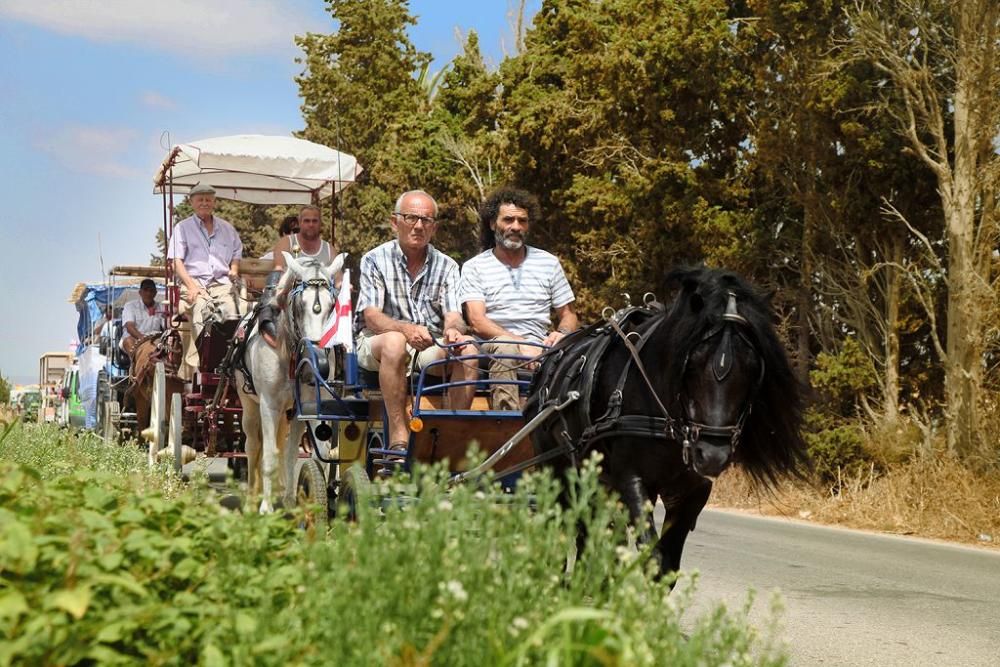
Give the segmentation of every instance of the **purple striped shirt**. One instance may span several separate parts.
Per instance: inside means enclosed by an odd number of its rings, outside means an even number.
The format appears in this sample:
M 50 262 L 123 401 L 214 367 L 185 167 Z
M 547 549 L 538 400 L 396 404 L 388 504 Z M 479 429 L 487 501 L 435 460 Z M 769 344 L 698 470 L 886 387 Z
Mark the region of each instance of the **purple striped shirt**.
M 230 281 L 228 274 L 230 265 L 233 261 L 241 259 L 243 247 L 239 234 L 231 224 L 218 216 L 214 216 L 213 234 L 208 235 L 202 222 L 196 215 L 183 220 L 174 227 L 167 255 L 168 260 L 181 259 L 190 276 L 203 287 L 213 283 L 229 285 Z

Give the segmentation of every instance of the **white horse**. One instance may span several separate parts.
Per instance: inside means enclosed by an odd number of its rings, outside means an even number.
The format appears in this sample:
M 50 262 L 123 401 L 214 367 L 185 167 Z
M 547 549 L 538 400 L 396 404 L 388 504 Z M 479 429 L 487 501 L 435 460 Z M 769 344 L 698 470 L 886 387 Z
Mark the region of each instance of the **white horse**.
M 294 475 L 298 444 L 304 431 L 303 423 L 287 417 L 294 403 L 293 384 L 289 374 L 291 356 L 302 338 L 319 341 L 335 304 L 333 289 L 335 275 L 342 270 L 346 253 L 337 256 L 328 267 L 316 262 L 298 262 L 289 253 L 283 252 L 287 268 L 278 283 L 277 294 L 288 298 L 277 320 L 278 338 L 276 347 L 272 347 L 258 332 L 256 326 L 249 332 L 244 359 L 256 393 L 246 393 L 243 372 L 236 371 L 236 383 L 242 407 L 242 425 L 245 436 L 248 462 L 248 479 L 251 495 L 261 494 L 260 513 L 273 512 L 272 497 L 277 470 L 280 465 L 283 483 L 283 501 L 286 509 L 294 504 Z

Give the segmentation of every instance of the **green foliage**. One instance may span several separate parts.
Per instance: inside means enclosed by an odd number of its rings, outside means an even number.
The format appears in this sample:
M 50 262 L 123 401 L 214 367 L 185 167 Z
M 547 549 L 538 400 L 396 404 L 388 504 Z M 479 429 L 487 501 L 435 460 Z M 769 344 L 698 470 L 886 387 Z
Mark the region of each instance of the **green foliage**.
M 816 367 L 810 374 L 811 382 L 819 398 L 808 410 L 806 420 L 806 440 L 815 472 L 822 481 L 828 483 L 837 480 L 842 473 L 854 473 L 860 468 L 867 469 L 873 458 L 866 444 L 866 439 L 859 422 L 858 401 L 877 390 L 878 377 L 871 361 L 854 338 L 846 338 L 837 354 L 821 353 L 816 357 Z
M 537 243 L 562 257 L 585 315 L 593 315 L 621 291 L 666 293 L 665 274 L 678 263 L 706 261 L 740 268 L 749 219 L 741 206 L 744 195 L 735 177 L 739 164 L 737 147 L 746 134 L 743 104 L 750 91 L 735 33 L 728 19 L 728 3 L 709 0 L 668 3 L 622 0 L 598 3 L 552 0 L 543 4 L 527 37 L 524 53 L 501 64 L 502 92 L 498 121 L 515 180 L 539 192 L 546 220 L 532 232 Z
M 620 545 L 627 535 L 622 508 L 606 501 L 590 465 L 573 487 L 573 503 L 565 511 L 555 501 L 556 487 L 549 477 L 533 477 L 513 496 L 467 486 L 446 493 L 439 473 L 376 487 L 385 502 L 361 505 L 358 523 L 334 522 L 329 536 L 310 535 L 282 516 L 235 515 L 219 508 L 214 492 L 197 488 L 170 492 L 170 482 L 154 483 L 137 452 L 105 446 L 97 438 L 66 439 L 47 427 L 22 431 L 0 450 L 0 664 L 142 663 L 147 664 L 425 664 L 480 665 L 578 664 L 777 665 L 785 660 L 770 634 L 761 636 L 745 628 L 753 597 L 739 610 L 714 609 L 697 618 L 680 621 L 692 599 L 694 579 L 683 579 L 672 595 L 665 581 L 653 581 L 637 553 Z M 565 566 L 574 549 L 570 528 L 585 521 L 593 538 L 570 572 Z
M 0 372 L 0 406 L 5 406 L 10 402 L 11 384 L 9 380 Z

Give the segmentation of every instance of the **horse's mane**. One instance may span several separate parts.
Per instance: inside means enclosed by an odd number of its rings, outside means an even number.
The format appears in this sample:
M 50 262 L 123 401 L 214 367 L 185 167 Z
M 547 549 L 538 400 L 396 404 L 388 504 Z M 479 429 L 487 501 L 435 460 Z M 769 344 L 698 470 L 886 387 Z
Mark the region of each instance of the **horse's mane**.
M 756 483 L 769 488 L 783 476 L 801 477 L 808 465 L 805 444 L 801 434 L 802 410 L 802 387 L 793 372 L 784 348 L 775 331 L 775 318 L 768 296 L 753 287 L 733 272 L 701 267 L 676 269 L 668 277 L 669 282 L 680 284 L 681 290 L 664 317 L 662 334 L 669 342 L 667 358 L 667 396 L 678 396 L 685 362 L 706 333 L 722 323 L 730 291 L 736 295 L 738 313 L 748 321 L 745 331 L 761 356 L 765 369 L 759 388 L 754 392 L 751 411 L 743 430 L 736 458 Z

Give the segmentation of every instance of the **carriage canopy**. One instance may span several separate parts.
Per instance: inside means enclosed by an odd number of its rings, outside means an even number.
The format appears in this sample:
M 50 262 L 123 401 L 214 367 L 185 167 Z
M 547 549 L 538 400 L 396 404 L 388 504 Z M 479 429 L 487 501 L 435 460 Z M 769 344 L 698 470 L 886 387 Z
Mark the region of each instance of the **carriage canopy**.
M 108 305 L 112 305 L 116 313 L 120 312 L 126 302 L 139 298 L 138 292 L 140 279 L 133 279 L 128 284 L 92 283 L 94 284 L 78 283 L 69 297 L 68 302 L 73 303 L 78 313 L 77 333 L 79 343 L 76 354 L 81 354 L 86 346 L 85 342 L 101 319 L 102 313 Z M 163 285 L 157 282 L 158 298 L 162 299 L 165 293 Z
M 218 197 L 256 204 L 308 204 L 328 198 L 354 181 L 362 170 L 354 156 L 305 140 L 287 136 L 236 135 L 201 140 L 175 146 L 159 168 L 154 179 L 154 193 L 160 194 L 171 185 L 175 194 L 187 194 L 193 186 L 202 181 L 215 187 Z

